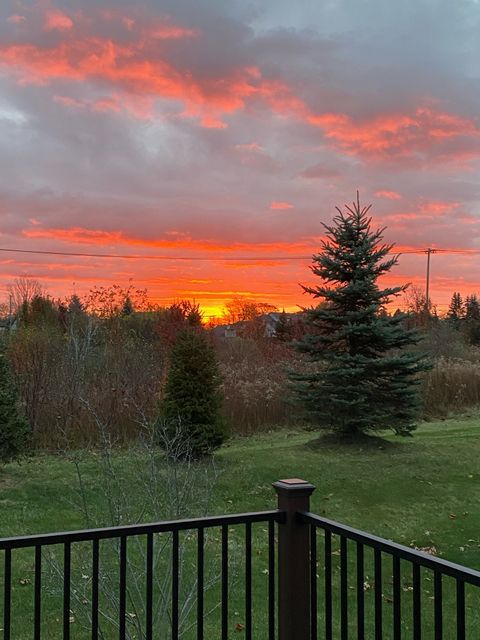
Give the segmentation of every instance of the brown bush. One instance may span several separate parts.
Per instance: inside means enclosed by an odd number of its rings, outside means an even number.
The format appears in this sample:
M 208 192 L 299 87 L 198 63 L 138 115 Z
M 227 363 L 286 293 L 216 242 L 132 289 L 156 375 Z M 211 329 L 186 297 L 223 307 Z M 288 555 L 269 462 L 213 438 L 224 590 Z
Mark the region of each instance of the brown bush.
M 298 408 L 293 405 L 290 397 L 287 371 L 298 365 L 298 357 L 292 349 L 285 345 L 271 340 L 253 340 L 237 338 L 217 342 L 217 349 L 223 381 L 224 403 L 224 412 L 232 431 L 244 435 L 267 430 L 284 425 L 292 426 L 302 421 Z
M 480 406 L 480 361 L 460 360 L 451 360 L 440 358 L 429 372 L 425 374 L 422 383 L 423 412 L 425 417 L 444 417 L 453 412 L 458 412 L 470 408 Z
M 9 352 L 20 393 L 32 430 L 35 445 L 40 448 L 53 449 L 91 444 L 98 441 L 101 430 L 107 431 L 112 441 L 123 443 L 138 435 L 142 428 L 156 413 L 159 390 L 163 376 L 164 354 L 145 332 L 145 327 L 133 323 L 131 319 L 116 318 L 108 321 L 85 317 L 80 322 L 71 324 L 65 332 L 53 326 L 23 326 L 11 334 Z

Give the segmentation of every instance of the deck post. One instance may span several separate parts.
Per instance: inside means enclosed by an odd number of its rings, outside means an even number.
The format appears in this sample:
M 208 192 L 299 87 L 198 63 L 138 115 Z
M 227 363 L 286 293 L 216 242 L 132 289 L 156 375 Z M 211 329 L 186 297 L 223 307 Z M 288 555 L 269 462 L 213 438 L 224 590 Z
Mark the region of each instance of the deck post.
M 310 640 L 310 528 L 308 524 L 301 524 L 297 516 L 297 512 L 306 512 L 310 510 L 310 496 L 316 487 L 303 480 L 295 478 L 277 481 L 273 485 L 278 497 L 278 509 L 286 514 L 284 521 L 278 525 L 278 640 Z

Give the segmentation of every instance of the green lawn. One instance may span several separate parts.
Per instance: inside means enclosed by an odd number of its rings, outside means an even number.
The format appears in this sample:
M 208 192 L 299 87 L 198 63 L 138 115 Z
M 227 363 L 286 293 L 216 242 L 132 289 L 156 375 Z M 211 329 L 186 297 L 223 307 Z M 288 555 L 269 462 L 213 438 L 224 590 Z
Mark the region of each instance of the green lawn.
M 289 477 L 301 477 L 318 487 L 312 497 L 312 511 L 347 524 L 408 545 L 435 547 L 437 553 L 446 559 L 480 569 L 480 416 L 424 424 L 409 440 L 388 436 L 384 445 L 326 445 L 316 441 L 316 434 L 307 432 L 282 432 L 231 441 L 216 454 L 216 466 L 221 470 L 214 490 L 210 514 L 270 509 L 276 505 L 271 483 L 276 480 Z M 0 473 L 0 535 L 5 536 L 83 528 L 84 521 L 77 507 L 75 471 L 71 461 L 59 457 L 39 456 L 20 465 L 9 465 Z M 242 629 L 235 631 L 235 624 L 244 622 L 242 592 L 242 532 L 232 530 L 230 538 L 233 557 L 231 622 L 232 638 L 241 637 Z M 266 536 L 264 527 L 257 526 L 255 531 L 254 590 L 256 598 L 264 603 L 266 583 Z M 31 602 L 33 591 L 32 558 L 23 555 L 14 569 L 14 590 L 24 607 Z M 84 462 L 89 498 L 102 504 L 103 487 L 98 477 L 97 456 L 92 456 Z M 59 613 L 49 613 L 47 604 L 43 615 L 47 638 L 61 637 Z M 138 458 L 122 451 L 118 456 L 126 475 L 137 473 Z M 61 592 L 53 576 L 46 576 L 44 581 L 55 607 L 61 602 Z M 24 614 L 19 622 L 15 639 L 31 638 L 31 616 Z M 385 570 L 385 617 L 391 616 L 388 605 L 391 583 Z M 72 638 L 87 638 L 87 634 L 72 621 Z M 404 609 L 406 637 L 410 637 L 409 605 L 407 601 Z M 256 625 L 261 628 L 264 622 L 264 612 L 260 604 Z M 403 582 L 405 598 L 409 598 L 409 576 L 405 574 Z M 452 604 L 447 586 L 445 592 L 446 607 Z M 367 610 L 373 596 L 366 590 Z M 431 608 L 431 597 L 427 594 L 424 605 Z M 218 560 L 218 550 L 212 547 L 212 558 Z M 426 638 L 431 631 L 428 620 L 425 624 Z M 425 587 L 429 595 L 432 590 L 427 577 Z M 187 565 L 194 560 L 187 548 Z M 105 633 L 104 638 L 116 637 L 114 631 Z M 73 611 L 73 620 L 80 619 L 80 613 Z M 476 618 L 470 631 L 478 630 Z M 473 604 L 473 596 L 467 595 L 467 602 Z M 215 585 L 209 598 L 215 599 Z M 211 636 L 218 637 L 212 625 Z M 47 565 L 45 572 L 55 573 Z M 260 630 L 257 638 L 266 637 Z M 219 541 L 213 537 L 211 545 Z

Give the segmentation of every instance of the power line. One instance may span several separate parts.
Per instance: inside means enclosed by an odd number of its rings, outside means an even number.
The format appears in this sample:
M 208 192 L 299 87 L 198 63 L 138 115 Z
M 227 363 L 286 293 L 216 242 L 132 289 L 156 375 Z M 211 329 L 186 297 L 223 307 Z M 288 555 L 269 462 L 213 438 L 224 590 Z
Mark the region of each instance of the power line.
M 236 257 L 230 256 L 208 256 L 204 257 L 198 256 L 141 255 L 135 254 L 85 253 L 87 252 L 66 252 L 52 251 L 0 248 L 0 252 L 6 252 L 45 255 L 80 257 L 110 258 L 138 260 L 171 260 L 194 261 L 268 261 L 273 260 L 282 261 L 311 259 L 312 255 L 306 256 L 240 256 Z
M 36 250 L 9 248 L 0 248 L 0 252 L 17 253 L 69 257 L 85 257 L 115 259 L 138 260 L 161 260 L 166 261 L 170 260 L 189 261 L 254 261 L 258 262 L 273 261 L 284 261 L 311 260 L 313 254 L 307 255 L 285 256 L 196 256 L 152 255 L 101 253 Z M 471 255 L 480 253 L 480 249 L 436 249 L 429 248 L 425 249 L 415 249 L 400 251 L 391 251 L 396 255 L 417 254 L 441 253 L 462 254 Z

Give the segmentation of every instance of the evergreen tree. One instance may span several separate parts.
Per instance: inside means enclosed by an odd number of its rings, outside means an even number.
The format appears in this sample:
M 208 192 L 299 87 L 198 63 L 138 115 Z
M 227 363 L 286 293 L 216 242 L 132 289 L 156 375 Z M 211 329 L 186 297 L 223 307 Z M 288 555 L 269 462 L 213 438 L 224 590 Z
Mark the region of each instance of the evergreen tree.
M 454 292 L 452 296 L 449 308 L 447 313 L 447 317 L 455 326 L 459 326 L 460 320 L 465 316 L 465 311 L 463 301 L 460 293 Z
M 465 334 L 467 339 L 470 344 L 476 345 L 480 344 L 480 305 L 476 295 L 472 294 L 465 299 Z
M 465 304 L 465 319 L 468 321 L 480 321 L 480 305 L 477 296 L 474 294 L 466 297 Z
M 69 315 L 75 316 L 79 316 L 85 314 L 84 306 L 81 301 L 77 294 L 73 294 L 70 298 L 68 304 L 67 311 Z
M 17 392 L 6 355 L 4 345 L 0 345 L 0 463 L 6 463 L 20 457 L 25 451 L 27 447 L 29 436 L 29 430 L 27 421 L 19 414 Z
M 284 309 L 279 317 L 275 327 L 275 339 L 281 342 L 290 342 L 292 339 L 292 330 L 291 323 Z
M 367 214 L 371 207 L 361 207 L 357 191 L 357 201 L 343 213 L 339 208 L 331 226 L 325 225 L 327 239 L 322 242 L 322 252 L 313 256 L 312 272 L 323 281 L 317 287 L 303 287 L 304 291 L 324 302 L 306 311 L 307 334 L 295 344 L 314 364 L 305 372 L 291 374 L 294 390 L 308 412 L 320 426 L 346 436 L 389 428 L 402 435 L 408 435 L 415 427 L 415 417 L 418 406 L 418 373 L 425 368 L 421 355 L 404 350 L 419 341 L 417 332 L 404 328 L 402 316 L 383 314 L 382 310 L 391 297 L 403 292 L 407 286 L 379 288 L 377 280 L 397 263 L 397 257 L 387 257 L 393 246 L 382 244 L 384 229 L 371 230 L 371 219 Z
M 171 350 L 170 367 L 167 378 L 161 416 L 172 432 L 179 428 L 188 441 L 189 453 L 196 458 L 207 455 L 220 446 L 226 436 L 226 428 L 220 412 L 221 410 L 220 377 L 214 349 L 203 330 L 190 328 L 180 332 Z

